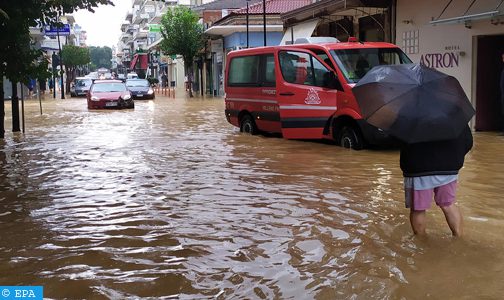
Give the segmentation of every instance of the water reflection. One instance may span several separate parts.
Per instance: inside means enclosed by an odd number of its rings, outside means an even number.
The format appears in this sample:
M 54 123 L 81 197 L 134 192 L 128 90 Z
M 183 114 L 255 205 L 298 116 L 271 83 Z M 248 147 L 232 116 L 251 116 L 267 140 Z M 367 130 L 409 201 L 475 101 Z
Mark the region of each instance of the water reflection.
M 5 139 L 0 148 L 0 227 L 2 231 L 0 268 L 0 285 L 44 284 L 45 296 L 53 298 L 111 298 L 116 299 L 144 297 L 170 298 L 351 299 L 398 299 L 478 297 L 498 298 L 502 293 L 498 279 L 503 270 L 501 219 L 504 207 L 500 198 L 504 156 L 499 150 L 504 138 L 491 133 L 475 133 L 475 145 L 462 172 L 459 202 L 466 219 L 466 238 L 454 242 L 439 210 L 429 212 L 429 238 L 423 241 L 412 237 L 406 210 L 403 203 L 402 181 L 397 150 L 351 151 L 323 143 L 285 140 L 273 137 L 241 135 L 225 121 L 222 101 L 207 99 L 170 99 L 160 97 L 154 101 L 137 102 L 134 111 L 107 111 L 87 112 L 84 99 L 47 100 L 41 117 L 36 103 L 27 103 L 27 134 Z

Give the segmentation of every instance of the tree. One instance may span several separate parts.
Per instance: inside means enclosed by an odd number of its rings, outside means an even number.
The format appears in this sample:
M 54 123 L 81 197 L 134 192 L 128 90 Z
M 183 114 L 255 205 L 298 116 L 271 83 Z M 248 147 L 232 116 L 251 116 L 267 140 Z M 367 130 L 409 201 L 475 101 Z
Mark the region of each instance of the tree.
M 67 77 L 66 87 L 67 91 L 70 89 L 70 84 L 75 78 L 75 71 L 78 66 L 82 66 L 88 64 L 90 61 L 90 56 L 89 49 L 85 47 L 81 47 L 72 45 L 64 45 L 62 51 L 62 55 L 63 63 L 65 66 Z
M 182 55 L 184 62 L 184 70 L 188 80 L 189 86 L 191 86 L 192 76 L 190 73 L 192 70 L 192 64 L 195 57 L 204 46 L 203 31 L 203 26 L 198 23 L 199 16 L 188 8 L 180 6 L 177 6 L 173 9 L 168 9 L 166 13 L 163 16 L 161 22 L 161 31 L 163 38 L 161 44 L 161 48 L 164 53 L 168 55 Z M 192 90 L 190 87 L 189 92 L 190 97 L 193 97 Z
M 0 138 L 4 138 L 5 131 L 4 124 L 5 113 L 3 83 L 4 77 L 8 78 L 12 81 L 14 86 L 17 82 L 26 82 L 28 78 L 44 78 L 47 74 L 47 62 L 43 57 L 43 51 L 33 48 L 30 35 L 30 26 L 54 25 L 58 23 L 58 16 L 67 13 L 71 13 L 77 9 L 86 9 L 91 11 L 100 4 L 113 4 L 111 0 L 53 0 L 49 1 L 33 0 L 1 0 L 0 25 L 0 44 L 2 48 L 0 52 L 0 93 Z M 17 97 L 13 89 L 12 111 L 13 117 L 13 131 L 19 131 L 19 126 L 14 123 L 19 123 L 19 118 Z
M 100 68 L 104 68 L 111 69 L 112 50 L 111 48 L 106 46 L 102 47 L 97 47 L 91 46 L 89 49 L 90 56 L 91 62 L 95 69 Z

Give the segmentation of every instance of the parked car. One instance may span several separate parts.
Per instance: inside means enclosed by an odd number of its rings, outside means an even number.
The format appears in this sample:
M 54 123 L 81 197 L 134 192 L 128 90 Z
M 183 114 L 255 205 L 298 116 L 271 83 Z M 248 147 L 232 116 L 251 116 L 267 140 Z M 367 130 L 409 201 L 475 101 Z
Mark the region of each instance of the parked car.
M 88 109 L 123 108 L 134 108 L 134 102 L 131 93 L 127 88 L 124 82 L 119 80 L 95 80 L 91 86 L 88 94 L 87 99 Z
M 126 81 L 126 85 L 128 89 L 131 93 L 134 99 L 154 99 L 155 97 L 155 93 L 147 79 L 127 79 Z
M 379 42 L 358 42 L 354 37 L 347 42 L 336 41 L 311 43 L 306 38 L 303 44 L 264 47 L 233 51 L 228 54 L 225 75 L 225 114 L 228 122 L 237 127 L 243 132 L 254 134 L 261 132 L 281 133 L 285 139 L 329 139 L 346 148 L 361 149 L 369 145 L 390 145 L 396 142 L 390 135 L 366 122 L 362 117 L 360 108 L 352 92 L 353 86 L 373 67 L 380 64 L 406 64 L 412 62 L 397 45 Z
M 92 79 L 84 77 L 77 77 L 72 83 L 70 88 L 70 92 L 72 97 L 79 96 L 86 96 L 89 89 L 92 84 Z
M 98 72 L 90 72 L 89 74 L 85 75 L 86 78 L 97 79 L 99 78 Z
M 131 72 L 127 74 L 126 78 L 129 79 L 135 79 L 139 78 L 138 74 L 134 72 Z

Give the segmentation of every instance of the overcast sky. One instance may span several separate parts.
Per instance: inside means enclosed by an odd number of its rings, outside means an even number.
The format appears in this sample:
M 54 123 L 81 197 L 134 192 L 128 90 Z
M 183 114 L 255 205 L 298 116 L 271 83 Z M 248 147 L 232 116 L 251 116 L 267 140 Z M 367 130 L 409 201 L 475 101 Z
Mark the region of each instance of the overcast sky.
M 113 0 L 114 6 L 109 5 L 107 6 L 101 5 L 96 9 L 94 14 L 86 10 L 79 10 L 73 14 L 76 22 L 81 26 L 83 30 L 87 31 L 87 40 L 86 42 L 88 46 L 107 46 L 111 47 L 117 45 L 121 32 L 120 26 L 125 20 L 126 14 L 128 10 L 131 10 L 132 6 L 132 0 Z

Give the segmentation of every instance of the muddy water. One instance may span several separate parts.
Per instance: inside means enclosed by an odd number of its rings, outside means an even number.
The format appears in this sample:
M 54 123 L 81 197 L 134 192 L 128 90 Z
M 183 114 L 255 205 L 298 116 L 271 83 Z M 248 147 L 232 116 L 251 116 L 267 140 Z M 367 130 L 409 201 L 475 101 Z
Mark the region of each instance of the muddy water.
M 407 211 L 403 204 L 402 179 L 398 164 L 398 152 L 389 150 L 351 151 L 323 143 L 284 140 L 274 137 L 244 136 L 224 120 L 222 99 L 168 99 L 159 97 L 154 101 L 137 101 L 134 111 L 87 111 L 84 99 L 45 100 L 41 116 L 37 102 L 26 103 L 26 135 L 8 133 L 0 148 L 0 285 L 43 285 L 45 297 L 57 299 L 119 299 L 144 297 L 194 299 L 461 299 L 500 299 L 504 293 L 504 238 L 502 234 L 504 211 L 504 137 L 493 133 L 475 133 L 475 147 L 461 172 L 458 200 L 465 217 L 466 236 L 458 241 L 451 238 L 439 209 L 429 211 L 427 240 L 411 236 Z M 7 131 L 12 127 L 7 116 Z M 11 105 L 6 102 L 8 116 Z

